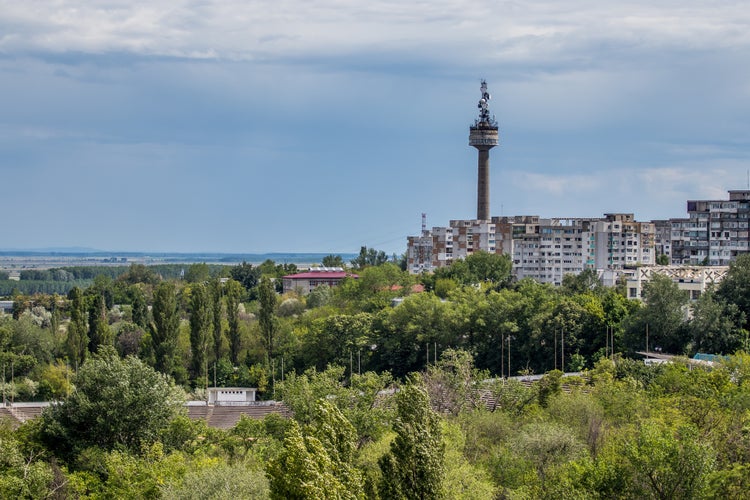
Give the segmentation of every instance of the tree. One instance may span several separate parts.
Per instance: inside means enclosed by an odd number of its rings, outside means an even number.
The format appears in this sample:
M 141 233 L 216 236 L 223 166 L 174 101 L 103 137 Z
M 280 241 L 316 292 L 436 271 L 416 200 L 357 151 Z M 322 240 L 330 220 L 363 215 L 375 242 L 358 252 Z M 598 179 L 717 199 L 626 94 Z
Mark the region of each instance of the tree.
M 504 284 L 510 279 L 512 266 L 510 257 L 506 254 L 496 254 L 479 250 L 466 257 L 465 261 L 472 276 L 477 282 L 490 282 L 498 284 Z
M 223 311 L 222 284 L 219 279 L 213 279 L 210 286 L 212 309 L 212 323 L 213 341 L 214 361 L 217 362 L 221 358 L 221 354 L 223 342 L 223 332 L 222 323 Z
M 327 305 L 332 300 L 333 294 L 333 290 L 328 284 L 323 284 L 314 288 L 306 297 L 306 306 L 311 309 Z
M 151 335 L 156 361 L 155 369 L 166 374 L 172 374 L 179 332 L 179 317 L 174 283 L 166 282 L 161 282 L 154 291 L 154 301 L 152 310 L 153 320 L 151 327 Z
M 161 430 L 165 428 L 183 402 L 183 394 L 173 384 L 168 377 L 153 370 L 137 358 L 130 356 L 122 360 L 112 346 L 103 346 L 98 353 L 91 356 L 79 370 L 74 379 L 75 391 L 61 403 L 50 406 L 42 415 L 42 433 L 50 448 L 64 453 L 83 449 L 90 446 L 98 446 L 108 450 L 122 446 L 134 452 L 140 452 L 142 445 L 156 441 Z
M 205 376 L 207 365 L 208 339 L 209 339 L 212 325 L 212 309 L 210 299 L 210 292 L 205 284 L 201 283 L 193 286 L 191 296 L 190 332 L 191 352 L 192 356 L 191 367 L 192 376 L 196 381 L 200 378 Z
M 477 381 L 487 377 L 487 373 L 479 373 L 474 369 L 472 356 L 469 352 L 462 350 L 447 349 L 442 353 L 438 363 L 429 365 L 424 376 L 424 385 L 430 397 L 432 407 L 439 412 L 457 415 L 462 411 L 478 409 L 483 404 L 480 399 L 480 388 Z
M 229 269 L 231 278 L 240 283 L 244 287 L 247 292 L 251 292 L 257 285 L 261 275 L 261 270 L 244 261 L 242 263 Z
M 66 341 L 66 351 L 71 362 L 76 368 L 83 364 L 86 357 L 89 341 L 87 331 L 84 296 L 80 288 L 75 287 L 67 294 L 70 301 L 70 322 L 68 325 Z
M 225 283 L 226 305 L 226 310 L 229 327 L 228 333 L 230 348 L 230 358 L 233 365 L 238 365 L 240 354 L 242 347 L 239 317 L 239 307 L 242 295 L 241 285 L 236 280 L 230 280 Z
M 128 291 L 131 300 L 132 308 L 132 322 L 144 329 L 149 325 L 149 314 L 145 296 L 145 295 L 140 285 L 131 285 Z
M 208 281 L 210 278 L 210 273 L 209 266 L 205 263 L 197 263 L 189 265 L 185 276 L 185 281 L 189 283 L 202 283 Z
M 0 468 L 0 498 L 32 499 L 53 497 L 53 493 L 50 489 L 54 480 L 54 473 L 50 465 L 38 459 L 37 454 L 33 452 L 27 454 L 23 448 L 23 444 L 11 431 L 10 426 L 4 420 L 0 420 Z
M 269 462 L 268 473 L 270 480 L 270 498 L 276 500 L 300 500 L 318 498 L 356 499 L 363 498 L 361 480 L 358 474 L 351 474 L 350 478 L 338 476 L 343 472 L 339 463 L 331 457 L 324 444 L 315 436 L 303 433 L 296 421 L 292 421 L 292 425 L 287 432 L 282 450 L 278 456 Z M 350 469 L 349 472 L 357 472 Z
M 118 281 L 126 283 L 131 285 L 138 284 L 156 285 L 160 281 L 160 277 L 148 267 L 142 264 L 132 263 L 127 271 L 118 277 Z
M 670 261 L 669 256 L 665 254 L 659 254 L 656 259 L 656 264 L 664 266 L 669 265 Z
M 736 304 L 730 303 L 718 299 L 713 291 L 705 291 L 693 306 L 693 316 L 688 325 L 694 344 L 694 350 L 698 352 L 722 354 L 730 354 L 743 347 L 747 349 L 747 331 L 741 328 L 745 321 L 744 315 Z
M 306 362 L 306 366 L 314 366 L 319 369 L 324 369 L 328 364 L 348 365 L 353 356 L 357 361 L 363 349 L 369 352 L 372 323 L 372 316 L 368 313 L 359 313 L 354 315 L 337 314 L 314 320 L 310 328 L 309 334 L 305 336 L 304 342 L 305 348 L 303 352 Z
M 277 296 L 272 283 L 268 277 L 262 277 L 258 287 L 259 314 L 257 314 L 263 341 L 269 358 L 273 358 L 275 337 L 278 329 L 276 316 Z
M 366 372 L 361 375 L 356 373 L 349 377 L 344 377 L 347 369 L 342 366 L 328 366 L 323 372 L 310 368 L 299 376 L 293 372 L 282 382 L 277 385 L 281 398 L 292 410 L 296 421 L 302 424 L 313 424 L 318 418 L 318 401 L 323 400 L 329 401 L 336 405 L 349 422 L 355 427 L 360 444 L 377 438 L 384 433 L 392 416 L 390 405 L 376 404 L 380 399 L 380 393 L 391 384 L 392 378 L 388 372 L 377 374 L 373 372 Z
M 388 262 L 388 257 L 384 251 L 378 251 L 373 248 L 367 248 L 366 246 L 362 246 L 358 257 L 351 261 L 352 265 L 357 269 L 362 269 L 371 266 L 379 266 Z
M 89 317 L 89 339 L 88 348 L 89 352 L 93 353 L 97 351 L 100 345 L 110 345 L 114 342 L 107 318 L 107 308 L 104 295 L 97 293 L 89 298 L 89 309 L 88 313 Z
M 445 447 L 442 437 L 439 418 L 430 407 L 429 398 L 425 390 L 413 382 L 401 387 L 395 397 L 397 418 L 393 426 L 396 436 L 391 444 L 390 451 L 380 459 L 379 463 L 382 473 L 382 481 L 380 487 L 381 498 L 398 499 L 434 499 L 443 497 L 443 484 Z
M 456 260 L 450 266 L 437 269 L 435 272 L 435 281 L 446 279 L 451 279 L 460 284 L 474 284 L 486 282 L 492 283 L 496 285 L 504 285 L 509 281 L 511 276 L 512 264 L 508 255 L 489 253 L 485 251 L 477 251 L 463 259 Z
M 330 254 L 322 258 L 322 264 L 324 267 L 343 268 L 344 266 L 344 262 L 341 256 L 337 255 Z
M 580 294 L 599 290 L 602 286 L 596 271 L 592 269 L 587 269 L 577 274 L 567 274 L 563 276 L 562 287 L 564 292 L 570 295 Z
M 316 404 L 315 420 L 312 426 L 306 427 L 303 435 L 296 423 L 293 423 L 280 456 L 270 462 L 268 470 L 271 478 L 271 497 L 287 499 L 322 498 L 361 499 L 363 495 L 362 477 L 352 463 L 356 446 L 356 433 L 354 428 L 337 407 L 325 399 L 321 399 Z
M 687 349 L 689 340 L 689 333 L 685 327 L 685 313 L 684 308 L 688 301 L 687 295 L 668 277 L 654 274 L 649 282 L 644 285 L 643 294 L 645 305 L 632 314 L 628 321 L 626 336 L 627 347 L 634 351 L 646 349 L 646 334 L 647 328 L 649 337 L 648 348 L 661 347 L 665 352 L 682 353 Z
M 729 269 L 725 277 L 721 282 L 717 290 L 717 297 L 724 300 L 729 303 L 736 304 L 745 316 L 744 328 L 750 331 L 750 254 L 744 254 L 737 257 L 736 260 L 730 263 Z
M 632 497 L 671 498 L 702 498 L 707 485 L 708 475 L 714 468 L 715 458 L 709 444 L 704 442 L 693 427 L 683 424 L 672 428 L 657 420 L 651 420 L 640 426 L 633 437 L 627 435 L 621 442 L 617 459 L 625 462 L 625 472 L 632 474 L 629 481 Z

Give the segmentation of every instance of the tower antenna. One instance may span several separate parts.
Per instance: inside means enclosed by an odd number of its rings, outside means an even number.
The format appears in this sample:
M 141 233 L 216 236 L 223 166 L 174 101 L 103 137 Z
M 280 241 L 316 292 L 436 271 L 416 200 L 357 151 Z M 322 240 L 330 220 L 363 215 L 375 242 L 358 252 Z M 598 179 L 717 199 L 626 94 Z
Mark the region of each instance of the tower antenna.
M 475 121 L 474 125 L 470 127 L 469 145 L 475 147 L 478 151 L 478 172 L 477 195 L 477 220 L 490 220 L 489 173 L 489 150 L 498 145 L 498 127 L 494 116 L 490 116 L 489 107 L 490 95 L 488 91 L 486 82 L 483 78 L 480 85 L 481 97 L 478 104 L 479 116 Z

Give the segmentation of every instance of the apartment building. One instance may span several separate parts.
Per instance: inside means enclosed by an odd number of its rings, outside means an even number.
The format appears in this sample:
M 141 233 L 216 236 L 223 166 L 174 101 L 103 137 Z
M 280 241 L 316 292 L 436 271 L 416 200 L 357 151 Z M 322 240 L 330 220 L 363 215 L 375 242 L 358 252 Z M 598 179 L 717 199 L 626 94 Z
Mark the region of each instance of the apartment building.
M 750 190 L 729 190 L 729 200 L 687 200 L 688 219 L 670 219 L 672 244 L 672 264 L 695 265 L 726 266 L 739 255 L 750 251 L 750 240 L 748 227 L 750 208 Z
M 603 218 L 543 218 L 533 215 L 501 217 L 493 217 L 491 221 L 471 220 L 453 220 L 448 227 L 436 227 L 418 237 L 409 237 L 407 251 L 408 267 L 411 272 L 416 273 L 448 265 L 455 259 L 463 258 L 478 250 L 509 255 L 513 263 L 513 272 L 518 279 L 529 277 L 541 282 L 560 284 L 565 274 L 577 274 L 585 269 L 618 270 L 638 264 L 653 264 L 655 259 L 654 242 L 654 224 L 634 221 L 633 214 L 605 214 Z M 425 248 L 431 248 L 431 258 L 428 266 L 425 257 Z
M 560 284 L 565 274 L 576 274 L 584 270 L 588 252 L 584 245 L 584 233 L 588 228 L 588 221 L 575 219 L 542 219 L 537 216 L 519 216 L 515 217 L 496 217 L 492 219 L 500 231 L 496 236 L 496 241 L 501 241 L 501 248 L 512 257 L 513 271 L 518 279 L 529 277 L 541 282 Z
M 471 255 L 474 251 L 481 250 L 493 253 L 497 252 L 495 239 L 496 235 L 495 224 L 490 221 L 473 219 L 469 220 L 451 220 L 448 227 L 434 227 L 430 230 L 423 230 L 421 236 L 412 236 L 407 238 L 407 268 L 412 273 L 418 273 L 449 265 L 456 259 L 461 259 Z

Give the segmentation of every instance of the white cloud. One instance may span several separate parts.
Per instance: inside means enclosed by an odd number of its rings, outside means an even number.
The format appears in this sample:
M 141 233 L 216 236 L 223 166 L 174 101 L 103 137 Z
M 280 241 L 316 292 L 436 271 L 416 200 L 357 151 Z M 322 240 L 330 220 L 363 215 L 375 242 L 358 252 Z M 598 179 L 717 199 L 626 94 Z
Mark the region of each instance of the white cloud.
M 105 0 L 75 1 L 52 0 L 29 2 L 0 0 L 0 24 L 3 28 L 0 51 L 7 53 L 43 51 L 55 53 L 73 51 L 89 53 L 122 52 L 149 55 L 251 60 L 296 56 L 348 54 L 376 50 L 392 53 L 416 53 L 486 62 L 543 61 L 550 63 L 587 59 L 593 50 L 616 45 L 619 51 L 666 49 L 713 49 L 750 45 L 750 11 L 741 2 L 677 1 L 647 2 L 579 1 L 555 2 L 433 1 L 429 2 L 314 0 L 241 1 L 237 0 L 159 0 L 120 2 Z

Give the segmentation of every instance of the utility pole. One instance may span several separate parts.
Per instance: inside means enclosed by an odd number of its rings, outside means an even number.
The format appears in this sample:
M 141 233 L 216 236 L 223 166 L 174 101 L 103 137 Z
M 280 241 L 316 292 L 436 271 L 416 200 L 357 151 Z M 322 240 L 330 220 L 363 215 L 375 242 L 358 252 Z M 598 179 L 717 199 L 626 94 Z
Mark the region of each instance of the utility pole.
M 508 378 L 510 378 L 511 374 L 511 349 L 510 345 L 511 341 L 511 337 L 509 334 L 508 339 Z
M 561 330 L 561 369 L 564 374 L 565 370 L 565 362 L 564 341 L 564 330 L 565 329 Z
M 557 370 L 557 343 L 556 328 L 554 331 L 554 369 Z
M 501 364 L 501 377 L 504 377 L 504 350 L 505 336 L 501 334 L 501 360 L 500 358 Z

